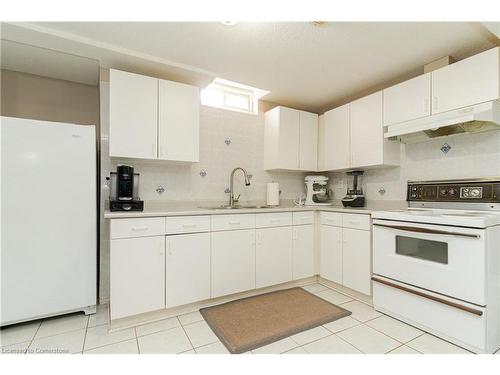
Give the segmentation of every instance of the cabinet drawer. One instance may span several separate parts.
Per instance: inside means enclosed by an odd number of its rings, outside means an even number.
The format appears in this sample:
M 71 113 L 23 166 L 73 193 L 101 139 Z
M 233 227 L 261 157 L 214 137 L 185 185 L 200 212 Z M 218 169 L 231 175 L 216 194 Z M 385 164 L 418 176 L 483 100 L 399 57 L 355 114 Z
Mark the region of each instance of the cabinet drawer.
M 166 218 L 166 234 L 178 234 L 187 233 L 206 232 L 210 232 L 210 216 L 206 215 L 202 216 L 191 216 L 169 217 Z
M 367 230 L 370 230 L 370 215 L 362 214 L 343 214 L 342 219 L 342 226 L 348 228 Z
M 230 230 L 241 229 L 246 229 L 255 228 L 255 215 L 251 214 L 237 214 L 233 215 L 212 215 L 211 226 L 212 231 Z
M 333 212 L 321 212 L 320 214 L 320 218 L 321 224 L 331 225 L 336 226 L 342 226 L 342 215 L 341 213 Z
M 292 213 L 286 212 L 280 213 L 265 213 L 256 215 L 256 228 L 275 227 L 284 226 L 288 226 L 292 225 Z
M 306 212 L 294 212 L 293 215 L 293 225 L 313 224 L 314 220 L 314 213 L 313 211 L 310 211 Z
M 110 231 L 111 239 L 142 237 L 164 235 L 165 233 L 165 217 L 158 218 L 154 218 L 143 218 L 121 219 L 112 219 L 110 225 Z

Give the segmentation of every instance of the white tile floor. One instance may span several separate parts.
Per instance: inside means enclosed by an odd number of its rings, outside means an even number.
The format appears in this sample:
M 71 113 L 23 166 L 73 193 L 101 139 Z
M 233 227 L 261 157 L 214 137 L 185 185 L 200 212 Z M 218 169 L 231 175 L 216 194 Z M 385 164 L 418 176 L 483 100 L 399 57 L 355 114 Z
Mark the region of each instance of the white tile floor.
M 77 314 L 7 327 L 0 330 L 0 343 L 3 353 L 45 353 L 123 354 L 144 353 L 221 354 L 228 354 L 227 350 L 211 330 L 199 312 L 192 313 L 112 333 L 108 333 L 108 309 L 106 305 L 100 305 L 95 315 L 88 316 Z M 432 353 L 441 354 L 470 352 L 415 328 L 377 312 L 370 306 L 320 284 L 312 284 L 303 288 L 352 312 L 351 316 L 299 333 L 252 351 L 253 354 L 306 354 L 310 353 L 323 354 L 371 353 L 409 354 Z

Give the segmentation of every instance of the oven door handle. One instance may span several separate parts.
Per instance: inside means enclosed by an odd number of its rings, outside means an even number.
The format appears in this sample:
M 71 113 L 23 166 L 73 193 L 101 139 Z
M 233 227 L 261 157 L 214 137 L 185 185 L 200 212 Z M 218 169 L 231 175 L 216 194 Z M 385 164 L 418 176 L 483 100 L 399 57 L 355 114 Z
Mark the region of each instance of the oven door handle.
M 452 232 L 432 229 L 426 228 L 406 226 L 381 224 L 377 223 L 373 223 L 374 226 L 386 227 L 389 228 L 403 231 L 430 234 L 445 235 L 458 236 L 478 239 L 481 236 L 478 234 L 473 234 L 456 232 Z
M 423 298 L 429 299 L 436 302 L 447 305 L 478 316 L 483 316 L 483 311 L 476 309 L 441 298 L 431 295 L 415 290 L 378 278 L 376 276 L 372 276 L 372 281 L 394 288 L 416 295 Z

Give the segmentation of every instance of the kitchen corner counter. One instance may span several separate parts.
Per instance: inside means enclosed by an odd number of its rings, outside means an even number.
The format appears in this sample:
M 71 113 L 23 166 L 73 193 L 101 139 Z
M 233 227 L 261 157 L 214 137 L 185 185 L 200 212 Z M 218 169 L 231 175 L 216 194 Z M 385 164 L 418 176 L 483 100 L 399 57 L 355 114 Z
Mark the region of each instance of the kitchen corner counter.
M 108 207 L 104 211 L 104 218 L 111 219 L 123 218 L 146 217 L 181 216 L 206 215 L 243 214 L 259 213 L 280 212 L 319 211 L 371 214 L 374 211 L 400 209 L 408 207 L 406 201 L 388 201 L 379 200 L 377 201 L 367 201 L 367 206 L 357 208 L 347 207 L 343 207 L 341 201 L 335 201 L 329 206 L 297 206 L 291 201 L 284 201 L 280 206 L 267 208 L 218 209 L 210 208 L 202 208 L 205 206 L 215 206 L 223 203 L 203 202 L 190 204 L 168 201 L 144 201 L 144 211 L 133 211 L 125 212 L 121 211 L 111 212 Z

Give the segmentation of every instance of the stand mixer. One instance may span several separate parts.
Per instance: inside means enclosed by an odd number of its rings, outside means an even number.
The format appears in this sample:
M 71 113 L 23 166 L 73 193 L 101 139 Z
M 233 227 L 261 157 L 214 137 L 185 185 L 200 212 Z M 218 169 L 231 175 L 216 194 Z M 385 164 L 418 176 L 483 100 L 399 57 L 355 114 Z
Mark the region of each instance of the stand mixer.
M 330 198 L 330 191 L 328 187 L 328 177 L 318 175 L 305 176 L 306 193 L 305 206 L 324 205 L 331 205 Z
M 344 207 L 364 207 L 365 203 L 365 197 L 363 193 L 363 189 L 361 188 L 358 189 L 358 176 L 361 176 L 365 171 L 355 171 L 345 172 L 349 175 L 353 176 L 353 185 L 351 190 L 348 187 L 346 196 L 342 199 L 342 203 Z

